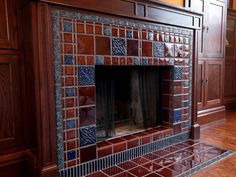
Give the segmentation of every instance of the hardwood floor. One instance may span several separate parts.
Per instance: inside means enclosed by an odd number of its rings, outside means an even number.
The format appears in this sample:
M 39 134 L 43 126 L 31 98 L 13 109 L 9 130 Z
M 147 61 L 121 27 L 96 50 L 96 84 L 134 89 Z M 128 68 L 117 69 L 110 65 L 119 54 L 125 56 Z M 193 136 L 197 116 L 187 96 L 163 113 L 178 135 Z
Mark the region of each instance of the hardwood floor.
M 231 149 L 236 151 L 236 111 L 229 111 L 231 112 L 227 112 L 227 115 L 225 120 L 218 121 L 214 123 L 204 126 L 201 129 L 201 142 L 203 142 L 217 146 L 223 148 Z M 193 177 L 236 177 L 236 155 L 233 155 L 219 162 L 214 165 L 212 165 L 201 171 L 193 175 Z

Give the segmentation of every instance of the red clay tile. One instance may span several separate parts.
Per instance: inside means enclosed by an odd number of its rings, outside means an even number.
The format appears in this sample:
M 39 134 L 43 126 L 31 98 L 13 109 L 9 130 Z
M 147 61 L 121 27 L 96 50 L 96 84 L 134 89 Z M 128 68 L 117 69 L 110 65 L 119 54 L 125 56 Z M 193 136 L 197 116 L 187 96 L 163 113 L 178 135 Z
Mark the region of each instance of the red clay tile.
M 156 173 L 161 175 L 165 177 L 171 177 L 176 176 L 180 173 L 171 170 L 167 168 L 164 168 L 157 170 Z
M 84 24 L 82 24 L 78 23 L 77 26 L 77 33 L 84 33 Z
M 98 172 L 85 176 L 88 177 L 108 177 L 108 175 L 107 175 L 102 172 Z
M 75 103 L 74 98 L 67 98 L 69 99 L 65 99 L 65 105 L 62 107 L 66 107 L 66 108 L 70 107 L 74 107 L 75 105 Z
M 138 56 L 139 54 L 138 40 L 127 40 L 127 55 L 130 56 Z
M 104 64 L 107 65 L 111 65 L 111 58 L 109 57 L 104 57 Z
M 127 141 L 127 148 L 129 149 L 137 146 L 140 145 L 140 141 L 137 137 L 136 139 Z
M 151 136 L 146 136 L 140 139 L 141 140 L 141 144 L 146 144 L 151 142 Z
M 88 56 L 86 57 L 87 59 L 87 65 L 94 65 L 94 57 L 92 56 Z
M 142 157 L 138 157 L 132 160 L 132 162 L 134 162 L 139 165 L 149 162 L 150 161 Z
M 78 59 L 78 64 L 81 65 L 85 65 L 86 63 L 85 56 L 79 56 Z
M 65 75 L 74 75 L 74 67 L 70 66 L 66 66 L 64 67 L 65 69 Z
M 67 163 L 67 167 L 71 167 L 76 165 L 76 160 L 72 160 L 74 161 L 70 161 Z
M 73 40 L 72 35 L 73 34 L 64 34 L 64 42 L 68 43 L 72 43 Z
M 125 29 L 121 28 L 119 30 L 119 36 L 121 37 L 125 37 Z
M 117 37 L 118 35 L 118 29 L 114 27 L 112 29 L 112 36 Z
M 111 146 L 111 143 L 107 141 L 103 141 L 98 143 L 97 144 L 98 149 L 99 148 L 103 148 L 107 146 Z
M 78 53 L 81 54 L 94 54 L 94 40 L 93 36 L 85 35 L 78 35 L 77 40 L 78 38 L 77 44 L 78 42 Z
M 102 26 L 98 25 L 95 26 L 95 31 L 96 35 L 101 35 L 102 33 Z
M 91 146 L 83 148 L 80 149 L 80 157 L 81 163 L 84 162 L 95 159 L 96 157 L 96 145 L 92 145 L 94 146 Z
M 74 109 L 67 109 L 66 112 L 66 118 L 72 118 L 76 116 L 76 110 Z
M 152 42 L 142 41 L 142 56 L 149 57 L 153 56 L 152 55 Z
M 164 156 L 170 153 L 169 151 L 165 151 L 161 149 L 159 150 L 158 150 L 152 153 L 154 154 L 162 157 L 163 156 Z
M 124 173 L 121 173 L 117 175 L 113 176 L 116 177 L 136 177 L 130 173 L 126 172 L 122 172 Z
M 120 57 L 120 65 L 126 65 L 126 58 L 124 57 Z
M 74 141 L 67 141 L 67 150 L 74 149 L 76 148 L 76 140 L 72 140 Z
M 74 78 L 72 77 L 65 77 L 65 84 L 63 85 L 68 86 L 72 86 L 76 83 L 74 83 Z
M 139 31 L 135 30 L 133 32 L 133 37 L 136 39 L 140 38 L 139 37 L 138 32 Z
M 89 34 L 93 34 L 93 32 L 94 34 L 93 25 L 89 25 L 91 24 L 87 25 L 86 26 L 86 33 Z
M 67 131 L 66 134 L 67 140 L 72 139 L 74 139 L 76 136 L 76 131 L 74 130 L 69 130 L 71 131 Z
M 149 170 L 149 172 L 153 172 L 163 167 L 153 162 L 150 162 L 145 164 L 142 166 Z
M 122 172 L 124 170 L 116 166 L 113 166 L 104 170 L 103 171 L 104 173 L 110 176 L 112 176 Z
M 185 166 L 179 164 L 179 163 L 175 163 L 167 167 L 173 171 L 175 171 L 179 173 L 182 173 L 188 170 L 187 169 Z
M 115 138 L 107 141 L 111 143 L 113 144 L 120 143 L 121 143 L 125 141 L 124 139 L 120 138 Z
M 82 106 L 87 105 L 91 105 L 95 104 L 95 87 L 83 87 L 79 88 L 79 105 Z
M 148 174 L 149 172 L 146 168 L 139 166 L 133 169 L 128 171 L 129 172 L 135 175 L 137 176 L 135 177 L 142 177 Z
M 72 54 L 73 52 L 73 45 L 69 44 L 65 44 L 64 47 L 64 53 L 67 54 Z
M 99 55 L 110 55 L 110 38 L 108 37 L 104 37 L 96 36 L 96 54 Z
M 125 142 L 119 143 L 113 145 L 113 153 L 116 153 L 126 150 L 127 146 L 126 140 Z
M 118 57 L 112 57 L 112 65 L 117 65 L 118 63 Z
M 125 170 L 128 170 L 137 166 L 137 164 L 131 161 L 127 161 L 125 162 L 124 162 L 118 165 L 120 167 Z
M 146 176 L 144 177 L 162 177 L 162 176 L 155 173 L 151 173 Z
M 153 161 L 159 165 L 163 166 L 167 166 L 172 164 L 176 162 L 175 161 L 171 159 L 167 159 L 161 158 Z
M 112 154 L 112 146 L 109 146 L 104 148 L 98 149 L 98 158 L 104 157 Z
M 159 156 L 155 154 L 151 153 L 144 155 L 143 157 L 149 160 L 155 160 L 159 158 Z

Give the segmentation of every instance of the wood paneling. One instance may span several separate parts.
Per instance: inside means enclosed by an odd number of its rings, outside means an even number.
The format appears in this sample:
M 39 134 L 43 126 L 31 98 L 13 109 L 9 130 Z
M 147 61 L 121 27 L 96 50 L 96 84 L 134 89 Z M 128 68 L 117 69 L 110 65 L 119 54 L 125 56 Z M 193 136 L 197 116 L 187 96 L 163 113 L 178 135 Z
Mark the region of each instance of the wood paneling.
M 23 143 L 23 134 L 24 130 L 23 127 L 23 123 L 21 112 L 20 83 L 19 72 L 19 68 L 18 57 L 13 55 L 0 55 L 0 101 L 1 99 L 0 106 L 0 154 L 6 153 L 10 149 L 8 148 L 13 148 L 18 146 Z
M 15 1 L 13 0 L 0 0 L 0 49 L 2 48 L 9 49 L 13 48 L 17 48 L 17 31 L 16 16 Z
M 198 70 L 197 74 L 198 72 L 197 83 L 197 97 L 198 109 L 201 109 L 202 108 L 204 103 L 203 104 L 204 96 L 204 86 L 205 82 L 204 78 L 205 80 L 204 75 L 204 61 L 200 60 L 199 62 L 198 60 Z

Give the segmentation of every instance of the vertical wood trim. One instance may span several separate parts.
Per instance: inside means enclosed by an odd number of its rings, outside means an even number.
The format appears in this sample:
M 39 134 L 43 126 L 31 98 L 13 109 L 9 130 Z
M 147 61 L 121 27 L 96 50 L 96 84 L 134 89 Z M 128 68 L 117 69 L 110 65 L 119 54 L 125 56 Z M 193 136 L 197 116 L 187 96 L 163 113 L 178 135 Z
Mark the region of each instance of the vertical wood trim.
M 197 80 L 198 62 L 198 42 L 199 30 L 194 30 L 193 47 L 193 56 L 192 69 L 193 67 L 192 76 L 192 122 L 191 135 L 192 139 L 199 139 L 200 137 L 200 127 L 198 123 L 197 122 L 197 89 L 195 89 L 197 86 Z

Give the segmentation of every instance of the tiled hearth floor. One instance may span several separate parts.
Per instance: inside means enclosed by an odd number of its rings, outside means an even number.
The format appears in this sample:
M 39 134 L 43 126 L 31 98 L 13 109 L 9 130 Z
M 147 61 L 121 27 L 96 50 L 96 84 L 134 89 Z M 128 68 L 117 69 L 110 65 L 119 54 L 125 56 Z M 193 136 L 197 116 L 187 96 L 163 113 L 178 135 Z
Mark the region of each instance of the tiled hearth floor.
M 194 168 L 199 167 L 198 170 L 210 164 L 209 161 L 218 157 L 220 158 L 222 155 L 227 153 L 227 150 L 221 149 L 214 146 L 199 142 L 200 141 L 187 140 L 187 141 L 164 148 L 150 153 L 132 160 L 128 161 L 122 163 L 89 175 L 86 177 L 110 177 L 108 176 L 117 177 L 166 177 L 181 176 L 187 172 L 191 171 Z

